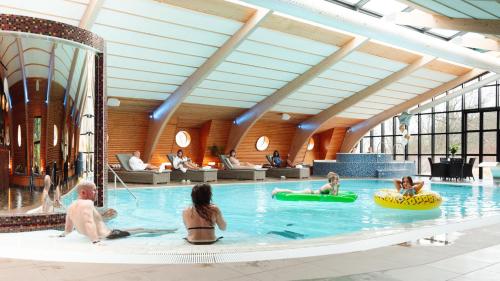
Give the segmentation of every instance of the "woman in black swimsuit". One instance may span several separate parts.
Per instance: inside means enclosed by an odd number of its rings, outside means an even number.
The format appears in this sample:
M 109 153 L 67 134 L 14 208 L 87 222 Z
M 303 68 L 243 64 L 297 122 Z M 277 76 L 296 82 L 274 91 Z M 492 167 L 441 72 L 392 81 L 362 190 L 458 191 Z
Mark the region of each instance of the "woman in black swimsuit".
M 186 239 L 189 243 L 196 244 L 211 244 L 217 242 L 221 237 L 215 237 L 215 225 L 217 225 L 221 231 L 226 229 L 226 223 L 219 208 L 215 205 L 211 203 L 212 197 L 211 186 L 208 184 L 198 184 L 193 187 L 191 195 L 193 206 L 187 207 L 183 212 L 183 220 L 188 232 L 188 236 Z

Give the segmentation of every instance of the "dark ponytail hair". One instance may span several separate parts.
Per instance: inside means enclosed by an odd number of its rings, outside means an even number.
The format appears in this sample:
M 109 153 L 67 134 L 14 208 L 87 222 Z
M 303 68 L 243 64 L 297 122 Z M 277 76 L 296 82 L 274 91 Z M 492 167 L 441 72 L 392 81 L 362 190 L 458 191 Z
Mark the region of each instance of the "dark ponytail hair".
M 234 151 L 235 154 L 237 152 L 233 149 L 231 149 L 229 153 L 230 158 L 231 157 Z
M 208 222 L 212 224 L 212 211 L 211 207 L 212 193 L 210 184 L 202 183 L 204 184 L 198 184 L 193 187 L 191 194 L 193 205 L 195 209 L 199 216 Z

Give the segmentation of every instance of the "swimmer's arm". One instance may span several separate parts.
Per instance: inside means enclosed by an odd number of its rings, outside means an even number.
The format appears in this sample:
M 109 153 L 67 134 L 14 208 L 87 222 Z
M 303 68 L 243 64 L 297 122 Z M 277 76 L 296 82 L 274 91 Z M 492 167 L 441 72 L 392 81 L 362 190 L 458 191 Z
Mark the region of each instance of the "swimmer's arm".
M 423 188 L 424 184 L 424 182 L 422 181 L 418 181 L 420 182 L 416 182 L 414 186 L 415 192 L 417 193 Z
M 401 181 L 397 179 L 396 178 L 393 182 L 395 187 L 397 190 L 399 192 L 402 186 L 401 183 Z
M 216 210 L 216 222 L 219 228 L 220 229 L 224 231 L 225 230 L 226 230 L 227 225 L 219 208 L 215 206 Z

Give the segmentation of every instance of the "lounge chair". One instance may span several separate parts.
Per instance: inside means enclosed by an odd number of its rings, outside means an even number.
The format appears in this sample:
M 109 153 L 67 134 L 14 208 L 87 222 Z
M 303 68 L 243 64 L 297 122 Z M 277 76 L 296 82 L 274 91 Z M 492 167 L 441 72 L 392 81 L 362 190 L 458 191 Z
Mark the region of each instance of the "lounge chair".
M 300 179 L 305 178 L 309 178 L 310 176 L 310 169 L 306 167 L 300 168 L 284 168 L 274 167 L 269 169 L 266 173 L 267 176 L 271 177 L 280 178 L 281 176 L 285 176 L 287 178 L 298 178 Z M 273 155 L 266 155 L 266 158 L 271 165 L 272 166 L 273 165 L 272 156 Z
M 166 183 L 170 182 L 170 170 L 166 170 L 161 173 L 157 171 L 148 170 L 140 171 L 133 171 L 129 165 L 129 160 L 132 156 L 132 154 L 116 154 L 116 157 L 121 165 L 121 169 L 115 171 L 118 176 L 126 183 L 142 183 L 151 184 Z M 110 171 L 110 179 L 112 175 Z
M 189 180 L 195 182 L 202 182 L 217 181 L 217 169 L 206 169 L 192 170 L 188 169 L 185 173 L 178 169 L 172 169 L 171 176 L 171 180 Z M 170 153 L 167 156 L 173 167 L 173 160 L 176 154 Z
M 225 168 L 224 170 L 218 170 L 218 179 L 228 179 L 249 180 L 264 180 L 265 178 L 267 169 L 259 168 L 238 168 L 233 166 L 225 155 L 220 155 L 220 158 Z

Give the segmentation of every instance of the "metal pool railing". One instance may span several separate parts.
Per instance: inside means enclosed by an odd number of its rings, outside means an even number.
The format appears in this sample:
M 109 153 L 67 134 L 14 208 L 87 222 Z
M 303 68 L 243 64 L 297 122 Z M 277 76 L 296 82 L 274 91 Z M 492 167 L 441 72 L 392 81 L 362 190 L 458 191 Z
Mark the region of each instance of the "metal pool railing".
M 138 199 L 125 183 L 123 181 L 110 166 L 111 165 L 107 164 L 108 169 L 113 173 L 114 177 L 114 188 L 116 191 L 117 183 L 117 178 L 119 181 L 125 188 L 129 193 L 135 200 L 137 205 L 139 204 L 139 200 Z

